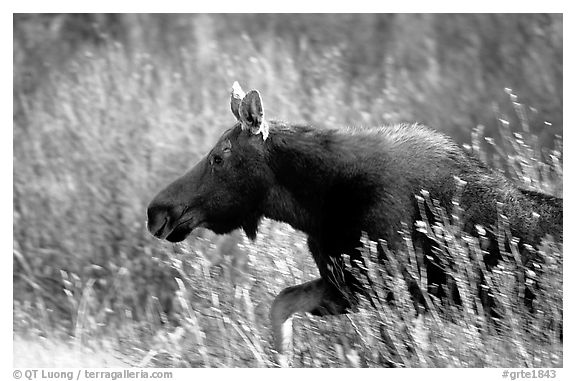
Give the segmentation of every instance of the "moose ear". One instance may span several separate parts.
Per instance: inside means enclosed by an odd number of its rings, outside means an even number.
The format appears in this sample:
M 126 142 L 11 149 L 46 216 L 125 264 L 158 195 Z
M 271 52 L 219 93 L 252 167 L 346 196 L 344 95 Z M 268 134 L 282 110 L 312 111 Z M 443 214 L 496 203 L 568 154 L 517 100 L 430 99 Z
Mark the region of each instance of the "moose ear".
M 256 90 L 251 90 L 242 98 L 239 108 L 239 119 L 242 124 L 243 131 L 247 129 L 253 134 L 257 134 L 262 133 L 263 138 L 265 141 L 268 136 L 268 125 L 264 118 L 264 113 L 262 100 L 258 91 Z
M 231 109 L 237 120 L 240 121 L 239 107 L 242 100 L 245 96 L 244 92 L 237 81 L 235 81 L 232 86 L 231 93 Z

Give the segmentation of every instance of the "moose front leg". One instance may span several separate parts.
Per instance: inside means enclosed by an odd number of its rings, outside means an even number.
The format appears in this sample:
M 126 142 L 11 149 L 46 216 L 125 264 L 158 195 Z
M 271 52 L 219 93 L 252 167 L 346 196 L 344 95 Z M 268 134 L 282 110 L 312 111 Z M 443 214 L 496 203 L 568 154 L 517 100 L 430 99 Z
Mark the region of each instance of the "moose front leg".
M 318 316 L 342 314 L 350 311 L 351 305 L 350 300 L 342 292 L 329 282 L 321 278 L 299 285 L 286 288 L 275 298 L 271 308 L 270 314 L 274 339 L 275 348 L 279 356 L 278 360 L 282 366 L 288 365 L 291 361 L 292 347 L 292 315 L 299 312 L 307 312 Z

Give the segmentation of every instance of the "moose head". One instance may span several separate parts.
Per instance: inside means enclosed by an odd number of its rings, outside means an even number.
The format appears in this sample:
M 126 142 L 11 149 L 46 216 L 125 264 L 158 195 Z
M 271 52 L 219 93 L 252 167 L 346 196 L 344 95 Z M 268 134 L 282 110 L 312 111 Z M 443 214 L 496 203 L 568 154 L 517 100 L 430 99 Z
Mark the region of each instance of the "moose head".
M 148 229 L 155 237 L 173 242 L 183 241 L 192 230 L 198 227 L 205 227 L 219 234 L 224 234 L 241 227 L 249 237 L 254 239 L 259 221 L 263 213 L 263 202 L 271 185 L 273 176 L 266 159 L 267 154 L 265 146 L 269 133 L 268 123 L 264 116 L 263 102 L 258 91 L 252 90 L 245 94 L 239 84 L 235 81 L 231 94 L 231 110 L 237 120 L 236 124 L 225 132 L 209 153 L 189 171 L 166 187 L 153 199 L 148 208 Z

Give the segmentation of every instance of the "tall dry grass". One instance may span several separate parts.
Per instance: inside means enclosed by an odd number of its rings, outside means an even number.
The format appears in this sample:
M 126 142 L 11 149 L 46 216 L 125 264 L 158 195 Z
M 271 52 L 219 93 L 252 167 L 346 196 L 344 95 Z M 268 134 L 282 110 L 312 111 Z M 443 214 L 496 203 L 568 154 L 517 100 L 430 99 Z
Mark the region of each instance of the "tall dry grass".
M 95 346 L 103 337 L 132 364 L 143 366 L 274 366 L 267 312 L 272 299 L 283 288 L 318 276 L 301 234 L 284 225 L 265 220 L 255 244 L 238 235 L 240 243 L 229 245 L 201 232 L 179 246 L 158 242 L 145 231 L 145 207 L 155 192 L 195 163 L 233 121 L 227 101 L 230 84 L 236 80 L 263 93 L 269 116 L 338 127 L 351 124 L 367 126 L 406 120 L 424 121 L 465 141 L 472 131 L 470 149 L 491 165 L 501 169 L 522 186 L 558 195 L 562 193 L 561 98 L 561 18 L 503 16 L 436 18 L 432 16 L 293 16 L 167 16 L 125 15 L 115 22 L 84 35 L 66 18 L 39 16 L 15 19 L 14 156 L 14 329 L 28 337 L 57 336 L 80 348 Z M 519 280 L 528 270 L 514 262 L 504 264 L 488 276 L 507 310 L 499 327 L 472 310 L 480 308 L 473 290 L 483 266 L 471 260 L 479 254 L 479 247 L 467 237 L 454 233 L 454 220 L 431 230 L 442 238 L 457 262 L 455 277 L 470 298 L 461 306 L 440 308 L 417 319 L 397 268 L 371 268 L 376 284 L 393 285 L 401 296 L 395 306 L 384 304 L 377 309 L 364 308 L 356 315 L 329 318 L 297 317 L 295 324 L 296 366 L 562 366 L 562 245 L 546 241 L 537 250 L 545 260 L 537 279 L 541 286 L 536 313 L 529 315 L 516 298 Z M 414 264 L 416 253 L 408 242 L 405 252 L 394 254 L 398 263 Z M 506 50 L 524 41 L 524 50 L 487 55 L 485 48 Z M 454 36 L 471 22 L 475 27 L 460 40 Z M 499 86 L 511 82 L 520 96 Z M 517 66 L 497 66 L 503 56 Z M 369 257 L 375 245 L 366 241 L 365 250 Z M 364 21 L 366 29 L 351 28 Z M 541 111 L 524 105 L 537 104 Z

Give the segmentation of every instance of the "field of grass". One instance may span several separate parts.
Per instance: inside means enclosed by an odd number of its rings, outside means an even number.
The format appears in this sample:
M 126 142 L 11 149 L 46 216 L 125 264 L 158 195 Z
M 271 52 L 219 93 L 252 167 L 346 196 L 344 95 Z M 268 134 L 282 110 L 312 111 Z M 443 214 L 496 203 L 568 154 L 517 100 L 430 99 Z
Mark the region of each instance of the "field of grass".
M 406 121 L 422 121 L 454 137 L 490 165 L 501 170 L 523 187 L 562 196 L 562 17 L 546 15 L 310 15 L 120 16 L 20 15 L 14 22 L 14 216 L 14 295 L 13 302 L 15 361 L 27 366 L 116 366 L 120 364 L 161 367 L 276 367 L 267 312 L 275 295 L 283 288 L 318 277 L 303 235 L 286 225 L 264 220 L 257 240 L 251 243 L 239 231 L 226 238 L 200 231 L 180 245 L 157 241 L 146 230 L 146 205 L 161 187 L 193 165 L 234 121 L 228 105 L 230 85 L 237 79 L 245 89 L 260 89 L 269 117 L 336 127 L 350 125 L 369 126 Z M 445 224 L 431 228 L 454 266 L 453 276 L 464 296 L 462 306 L 442 306 L 431 296 L 432 312 L 417 316 L 397 266 L 383 270 L 371 261 L 370 276 L 374 284 L 392 286 L 399 297 L 395 305 L 365 306 L 355 315 L 321 318 L 298 315 L 294 320 L 295 367 L 562 367 L 562 243 L 547 240 L 535 249 L 542 261 L 529 269 L 519 261 L 516 249 L 490 274 L 476 258 L 482 257 L 479 244 L 458 230 L 457 220 L 450 216 Z M 482 308 L 474 290 L 480 273 L 484 271 L 501 306 L 502 317 L 496 324 L 475 311 Z M 419 253 L 407 240 L 405 252 L 390 254 L 415 274 Z M 523 306 L 520 283 L 540 284 L 533 314 Z M 19 356 L 17 349 L 25 345 L 47 356 Z M 365 242 L 366 258 L 373 256 L 375 243 Z M 94 362 L 78 360 L 78 353 L 89 353 Z

